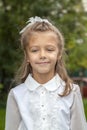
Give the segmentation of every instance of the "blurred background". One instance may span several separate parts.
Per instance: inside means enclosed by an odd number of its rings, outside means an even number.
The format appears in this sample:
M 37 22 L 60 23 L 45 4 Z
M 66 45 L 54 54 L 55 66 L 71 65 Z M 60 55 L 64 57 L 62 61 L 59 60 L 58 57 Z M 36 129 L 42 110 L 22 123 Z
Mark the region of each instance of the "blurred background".
M 14 77 L 14 75 L 21 64 L 23 56 L 23 53 L 20 46 L 20 37 L 19 32 L 25 25 L 29 17 L 35 16 L 39 16 L 44 18 L 48 18 L 55 26 L 59 28 L 60 32 L 61 31 L 65 38 L 65 50 L 67 55 L 66 56 L 66 64 L 67 70 L 70 76 L 74 81 L 80 85 L 81 93 L 83 98 L 84 108 L 86 117 L 87 119 L 87 0 L 35 0 L 0 0 L 0 130 L 4 130 L 5 116 L 6 103 L 7 97 L 10 87 L 10 85 Z

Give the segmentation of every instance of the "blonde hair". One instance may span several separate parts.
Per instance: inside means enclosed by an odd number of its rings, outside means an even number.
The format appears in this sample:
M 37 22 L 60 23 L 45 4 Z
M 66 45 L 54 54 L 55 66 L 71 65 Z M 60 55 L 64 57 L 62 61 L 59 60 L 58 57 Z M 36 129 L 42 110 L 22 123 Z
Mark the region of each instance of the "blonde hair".
M 59 51 L 61 52 L 59 52 L 61 56 L 60 60 L 57 61 L 55 68 L 55 72 L 59 74 L 59 75 L 62 79 L 63 80 L 64 80 L 66 84 L 65 89 L 62 95 L 60 96 L 64 96 L 69 94 L 71 90 L 71 88 L 70 83 L 72 82 L 68 75 L 66 70 L 65 68 L 64 59 L 63 61 L 64 49 L 64 39 L 62 35 L 58 29 L 53 25 L 48 23 L 48 22 L 43 21 L 41 22 L 38 21 L 36 22 L 33 24 L 32 24 L 28 27 L 26 29 L 21 35 L 21 45 L 24 52 L 24 58 L 23 62 L 16 75 L 15 81 L 19 84 L 24 82 L 27 77 L 29 73 L 32 73 L 32 68 L 30 64 L 28 63 L 27 62 L 27 45 L 29 44 L 29 40 L 31 36 L 34 32 L 42 32 L 51 31 L 55 33 L 56 33 L 56 35 L 58 36 L 59 44 L 58 42 Z

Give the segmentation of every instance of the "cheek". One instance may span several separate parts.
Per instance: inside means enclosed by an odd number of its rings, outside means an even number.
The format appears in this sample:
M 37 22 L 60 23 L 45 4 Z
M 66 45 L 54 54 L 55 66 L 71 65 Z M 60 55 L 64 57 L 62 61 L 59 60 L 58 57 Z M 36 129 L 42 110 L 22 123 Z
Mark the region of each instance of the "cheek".
M 29 55 L 28 58 L 29 56 L 29 60 L 30 64 L 31 62 L 35 62 L 37 60 L 37 56 L 35 55 Z
M 53 58 L 52 56 L 53 64 L 56 64 L 57 63 L 59 58 L 59 54 L 58 53 L 54 53 Z
M 58 56 L 58 51 L 56 52 L 54 52 L 52 56 L 53 58 L 53 59 L 57 60 Z
M 58 59 L 58 56 L 59 55 L 55 54 L 50 57 L 54 65 L 56 63 Z

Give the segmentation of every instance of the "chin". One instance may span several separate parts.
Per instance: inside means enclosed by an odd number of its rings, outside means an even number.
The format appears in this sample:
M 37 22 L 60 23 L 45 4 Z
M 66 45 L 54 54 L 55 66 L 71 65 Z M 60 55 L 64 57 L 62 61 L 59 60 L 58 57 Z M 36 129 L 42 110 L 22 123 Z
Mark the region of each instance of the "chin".
M 37 74 L 42 74 L 46 75 L 50 73 L 49 71 L 41 71 Z

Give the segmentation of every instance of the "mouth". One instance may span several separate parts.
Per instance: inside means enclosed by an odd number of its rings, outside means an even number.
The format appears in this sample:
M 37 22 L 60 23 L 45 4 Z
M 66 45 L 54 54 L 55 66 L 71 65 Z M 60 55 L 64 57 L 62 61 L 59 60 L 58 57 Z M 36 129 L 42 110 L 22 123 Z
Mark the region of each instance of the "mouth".
M 38 62 L 37 64 L 43 65 L 51 63 L 49 62 Z

